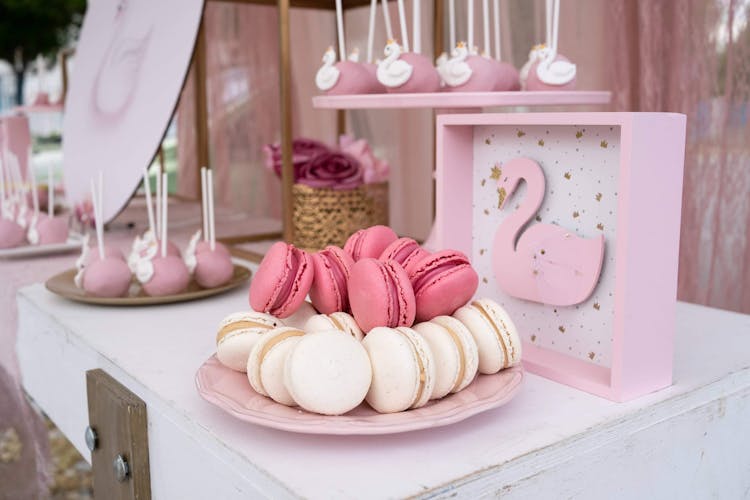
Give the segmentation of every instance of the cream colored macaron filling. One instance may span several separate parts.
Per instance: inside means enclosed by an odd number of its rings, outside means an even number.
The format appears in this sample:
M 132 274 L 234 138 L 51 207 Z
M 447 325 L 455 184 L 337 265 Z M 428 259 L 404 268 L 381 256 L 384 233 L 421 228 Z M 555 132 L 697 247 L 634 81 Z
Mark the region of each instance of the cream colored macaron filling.
M 412 340 L 409 335 L 396 328 L 395 330 L 406 339 L 417 361 L 419 373 L 419 383 L 416 395 L 410 406 L 410 408 L 421 400 L 425 388 L 427 375 L 426 373 L 426 369 L 419 354 L 417 347 Z
M 474 301 L 470 305 L 480 312 L 492 327 L 504 353 L 503 369 L 510 367 L 510 359 L 505 340 L 496 323 L 491 316 L 478 301 Z M 515 357 L 514 347 L 511 344 L 511 355 Z M 507 331 L 508 329 L 504 322 L 500 320 L 503 328 Z
M 439 325 L 447 331 L 452 339 L 459 353 L 459 368 L 456 379 L 450 391 L 450 393 L 456 392 L 460 386 L 464 378 L 466 368 L 465 357 L 465 352 L 461 341 L 458 335 L 450 328 L 444 325 Z
M 273 326 L 257 322 L 242 320 L 229 323 L 221 328 L 217 334 L 216 340 L 217 346 L 221 343 L 232 333 L 237 331 L 251 328 L 272 329 Z
M 257 368 L 260 371 L 265 358 L 272 349 L 284 341 L 290 338 L 304 335 L 304 332 L 300 330 L 290 330 L 279 334 L 266 342 L 261 351 L 258 359 Z M 263 385 L 262 377 L 259 374 L 257 382 L 263 391 L 267 392 Z

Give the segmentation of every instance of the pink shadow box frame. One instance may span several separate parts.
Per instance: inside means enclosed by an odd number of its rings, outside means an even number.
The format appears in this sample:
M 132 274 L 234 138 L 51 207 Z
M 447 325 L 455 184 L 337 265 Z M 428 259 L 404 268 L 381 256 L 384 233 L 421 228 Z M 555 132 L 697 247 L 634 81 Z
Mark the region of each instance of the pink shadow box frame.
M 671 385 L 680 225 L 686 122 L 685 115 L 666 113 L 520 113 L 516 114 L 446 114 L 437 117 L 436 216 L 434 232 L 436 247 L 457 249 L 474 256 L 476 222 L 475 211 L 481 210 L 475 189 L 474 163 L 485 140 L 475 140 L 475 130 L 487 131 L 489 126 L 507 126 L 526 130 L 549 130 L 554 131 L 567 126 L 614 131 L 611 150 L 615 156 L 613 180 L 616 198 L 611 198 L 612 229 L 616 235 L 608 248 L 612 281 L 600 281 L 598 287 L 607 286 L 600 294 L 611 297 L 611 327 L 594 329 L 592 335 L 601 337 L 596 343 L 610 342 L 606 364 L 600 363 L 531 341 L 521 330 L 524 341 L 523 363 L 528 371 L 614 401 L 626 401 Z M 581 154 L 591 159 L 599 153 L 598 144 L 580 144 Z M 557 163 L 552 149 L 548 154 L 548 164 Z M 512 159 L 508 153 L 496 159 L 499 163 Z M 573 172 L 585 182 L 586 173 Z M 494 227 L 482 227 L 482 231 L 494 231 Z M 553 335 L 542 329 L 540 335 Z M 515 312 L 506 304 L 511 317 Z M 523 303 L 524 308 L 537 304 Z

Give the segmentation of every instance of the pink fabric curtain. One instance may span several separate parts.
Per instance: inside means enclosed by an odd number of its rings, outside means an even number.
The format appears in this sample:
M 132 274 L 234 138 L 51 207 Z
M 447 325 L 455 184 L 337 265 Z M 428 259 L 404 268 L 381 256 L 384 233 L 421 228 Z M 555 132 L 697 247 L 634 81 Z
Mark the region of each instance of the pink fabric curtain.
M 750 223 L 750 127 L 748 123 L 750 88 L 750 30 L 747 25 L 750 3 L 732 0 L 685 0 L 681 2 L 616 0 L 609 2 L 607 39 L 610 54 L 615 54 L 608 68 L 610 87 L 615 93 L 614 109 L 621 110 L 681 112 L 688 115 L 688 139 L 686 149 L 678 297 L 683 300 L 750 313 L 750 239 L 747 228 Z

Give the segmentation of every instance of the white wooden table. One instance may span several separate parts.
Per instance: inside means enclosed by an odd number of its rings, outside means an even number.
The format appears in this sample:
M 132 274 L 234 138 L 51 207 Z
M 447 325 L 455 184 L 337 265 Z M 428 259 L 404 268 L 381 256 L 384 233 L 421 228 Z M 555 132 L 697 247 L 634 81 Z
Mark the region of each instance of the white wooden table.
M 147 403 L 152 495 L 157 499 L 228 499 L 305 497 L 310 498 L 476 497 L 504 495 L 510 498 L 749 498 L 750 488 L 750 317 L 687 304 L 679 304 L 674 387 L 626 404 L 616 404 L 529 374 L 520 395 L 508 405 L 449 427 L 382 437 L 338 437 L 291 434 L 258 427 L 236 420 L 199 398 L 194 385 L 195 370 L 213 353 L 216 323 L 226 314 L 247 307 L 247 287 L 211 300 L 159 307 L 123 309 L 87 306 L 64 301 L 37 285 L 20 290 L 18 351 L 25 389 L 87 458 L 91 458 L 83 440 L 87 419 L 85 370 L 101 367 Z

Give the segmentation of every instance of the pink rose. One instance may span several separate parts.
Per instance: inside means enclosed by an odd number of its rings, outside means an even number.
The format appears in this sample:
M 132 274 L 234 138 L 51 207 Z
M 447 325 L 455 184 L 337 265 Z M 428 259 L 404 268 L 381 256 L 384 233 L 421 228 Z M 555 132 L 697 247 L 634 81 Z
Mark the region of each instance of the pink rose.
M 313 160 L 303 165 L 300 170 L 298 182 L 307 186 L 317 188 L 351 189 L 363 184 L 363 174 L 361 165 L 356 159 L 345 153 L 332 152 L 317 155 Z
M 310 161 L 316 156 L 322 153 L 328 153 L 331 148 L 320 142 L 315 140 L 302 138 L 293 140 L 292 161 L 294 168 L 294 180 L 296 181 L 299 176 L 299 171 L 302 166 Z M 266 160 L 265 164 L 268 169 L 274 171 L 277 176 L 281 177 L 282 159 L 281 147 L 279 143 L 266 145 L 264 149 L 266 156 Z
M 350 155 L 360 162 L 362 167 L 364 183 L 374 183 L 386 181 L 388 177 L 390 168 L 387 162 L 377 158 L 373 153 L 368 142 L 364 139 L 359 139 L 355 140 L 352 136 L 346 135 L 341 135 L 339 141 L 339 146 L 341 151 Z

